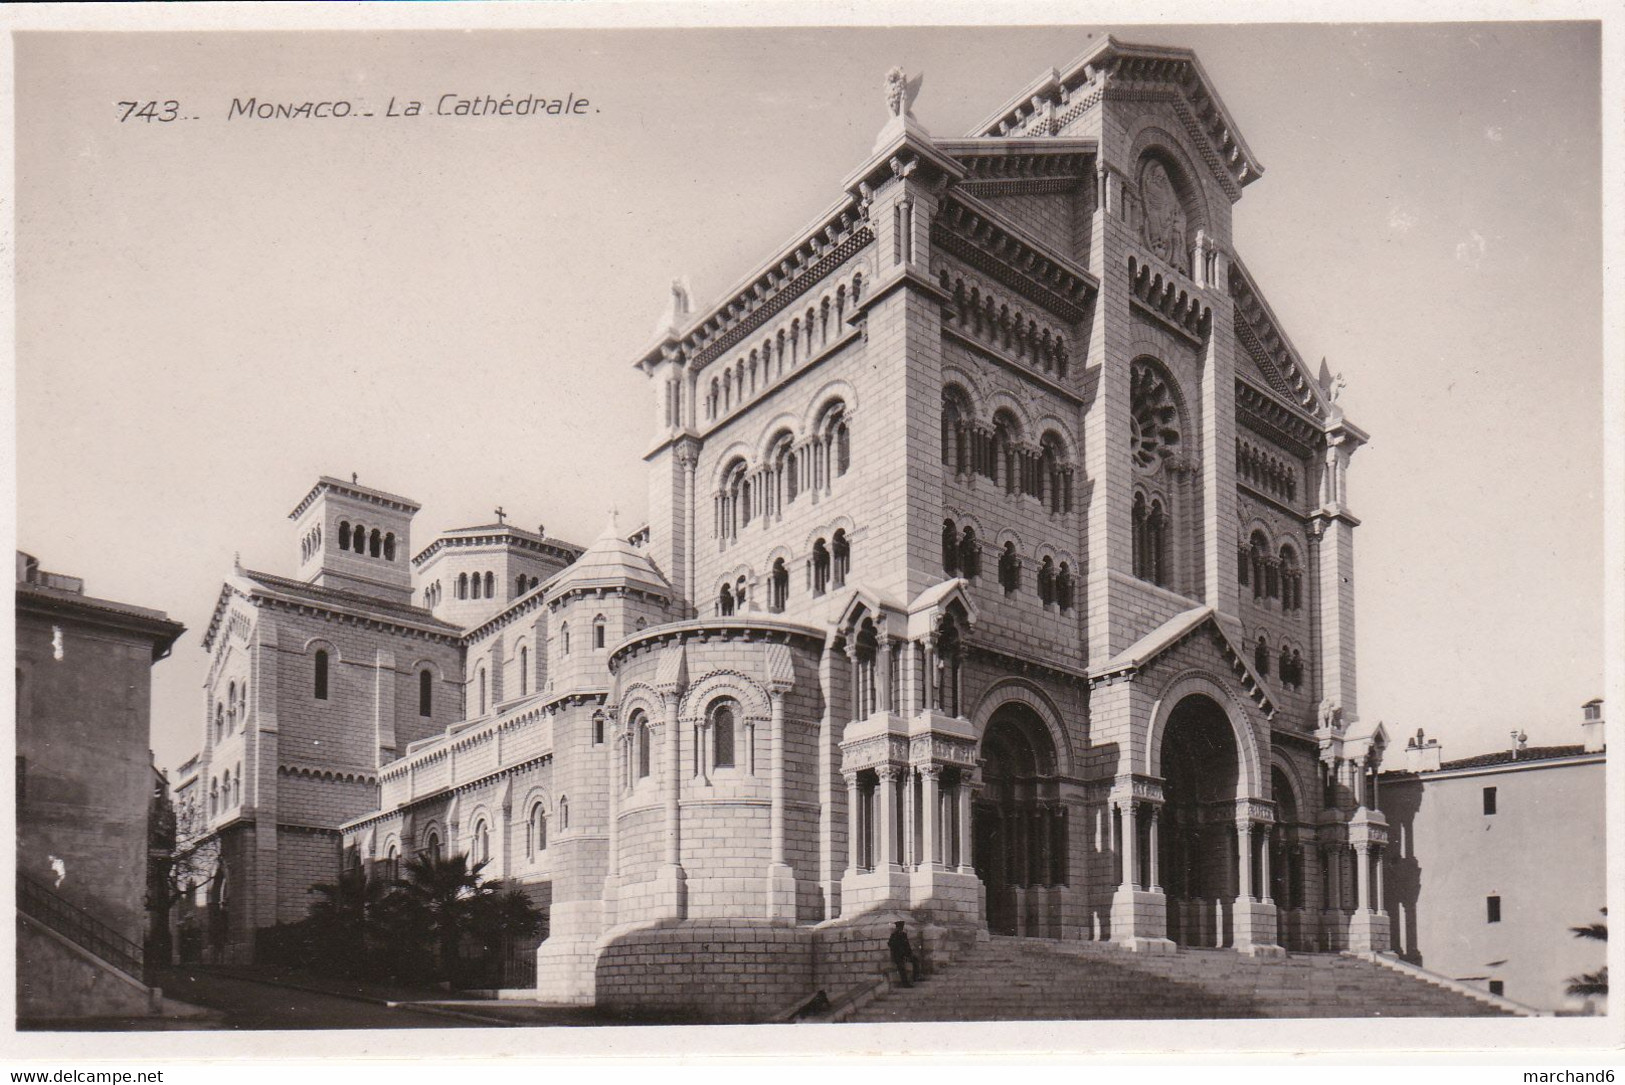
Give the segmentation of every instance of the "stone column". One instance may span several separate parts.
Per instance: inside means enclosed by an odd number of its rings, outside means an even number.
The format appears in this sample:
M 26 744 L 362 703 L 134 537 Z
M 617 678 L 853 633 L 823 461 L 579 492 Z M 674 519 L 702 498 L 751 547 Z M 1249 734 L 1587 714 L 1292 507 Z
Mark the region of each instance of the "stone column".
M 848 828 L 849 861 L 847 867 L 847 877 L 856 874 L 861 869 L 860 810 L 860 793 L 858 777 L 855 772 L 844 773 L 847 786 Z
M 923 687 L 923 673 L 920 665 L 921 645 L 917 640 L 904 641 L 903 652 L 906 660 L 903 672 L 904 679 L 902 691 L 902 715 L 913 715 L 925 710 Z
M 875 686 L 873 698 L 877 711 L 889 713 L 893 710 L 891 699 L 892 640 L 887 633 L 878 634 L 873 679 Z
M 943 866 L 937 827 L 937 821 L 940 816 L 940 795 L 939 788 L 940 766 L 930 765 L 919 769 L 923 782 L 922 855 L 922 863 L 927 869 L 936 870 Z
M 913 769 L 909 767 L 900 771 L 903 792 L 902 813 L 903 823 L 901 864 L 906 868 L 912 868 L 919 860 L 915 827 L 919 812 L 916 801 L 916 792 Z
M 784 803 L 785 770 L 784 759 L 784 698 L 783 693 L 775 692 L 770 695 L 771 713 L 771 737 L 772 747 L 770 809 L 771 863 L 775 866 L 783 865 L 785 848 Z
M 1162 892 L 1160 873 L 1159 827 L 1161 807 L 1152 804 L 1149 808 L 1149 855 L 1150 871 L 1149 886 L 1153 891 Z
M 785 752 L 784 689 L 774 688 L 770 693 L 771 728 L 770 857 L 766 879 L 768 917 L 776 922 L 795 923 L 797 887 L 794 873 L 785 860 Z
M 1356 863 L 1356 911 L 1370 911 L 1370 889 L 1369 844 L 1358 841 L 1355 845 Z
M 959 846 L 958 871 L 964 874 L 975 874 L 972 858 L 972 793 L 971 782 L 967 774 L 962 773 L 957 787 L 958 797 Z
M 899 868 L 896 838 L 897 833 L 896 784 L 899 773 L 897 768 L 889 765 L 877 769 L 880 812 L 879 840 L 874 868 L 896 872 Z
M 935 635 L 927 635 L 923 641 L 923 669 L 921 682 L 922 692 L 922 710 L 927 711 L 936 711 L 940 705 L 937 688 L 937 676 L 935 642 Z
M 1252 853 L 1251 826 L 1249 821 L 1239 820 L 1235 826 L 1238 869 L 1238 902 L 1253 900 L 1251 863 Z
M 1123 875 L 1120 885 L 1125 888 L 1133 890 L 1138 888 L 1138 856 L 1137 803 L 1131 800 L 1126 803 L 1118 803 L 1118 809 L 1121 813 L 1120 849 L 1122 857 Z

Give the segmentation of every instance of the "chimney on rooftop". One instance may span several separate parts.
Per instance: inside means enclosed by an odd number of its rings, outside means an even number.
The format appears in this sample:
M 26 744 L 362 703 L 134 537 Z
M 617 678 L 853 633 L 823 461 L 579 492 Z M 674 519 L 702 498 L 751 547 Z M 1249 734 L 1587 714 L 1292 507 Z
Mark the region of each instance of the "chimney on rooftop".
M 1605 725 L 1602 698 L 1596 698 L 1583 705 L 1582 733 L 1585 752 L 1599 752 L 1605 750 Z
M 1408 740 L 1406 748 L 1406 770 L 1413 772 L 1421 772 L 1437 770 L 1442 766 L 1442 749 L 1438 740 L 1426 738 L 1424 730 L 1419 727 L 1414 737 Z

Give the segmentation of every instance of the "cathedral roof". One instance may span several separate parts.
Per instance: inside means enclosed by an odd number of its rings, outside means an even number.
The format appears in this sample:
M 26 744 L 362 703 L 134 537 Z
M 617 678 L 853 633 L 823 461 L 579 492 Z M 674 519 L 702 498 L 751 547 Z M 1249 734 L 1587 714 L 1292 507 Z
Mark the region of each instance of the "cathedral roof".
M 420 505 L 409 498 L 329 476 L 321 476 L 313 487 L 289 514 L 289 519 L 297 519 L 323 492 L 333 492 L 411 514 L 419 511 Z
M 631 545 L 620 529 L 616 516 L 612 514 L 601 534 L 573 563 L 558 573 L 543 586 L 549 600 L 572 590 L 599 587 L 637 587 L 663 595 L 670 595 L 671 586 L 643 550 Z
M 355 592 L 319 586 L 259 571 L 248 570 L 228 579 L 223 588 L 203 641 L 204 650 L 209 650 L 218 631 L 228 603 L 234 591 L 246 597 L 259 597 L 287 603 L 307 605 L 330 613 L 401 624 L 414 628 L 455 637 L 461 634 L 462 628 L 440 620 L 427 610 L 408 603 L 400 603 Z
M 503 523 L 496 523 L 455 528 L 444 531 L 412 559 L 413 566 L 418 566 L 441 550 L 449 547 L 491 545 L 510 546 L 545 554 L 567 562 L 574 560 L 583 550 L 582 546 Z
M 1040 75 L 969 132 L 972 137 L 1051 135 L 1050 117 L 1101 88 L 1102 78 L 1139 83 L 1159 83 L 1177 88 L 1176 108 L 1190 133 L 1202 146 L 1204 158 L 1235 199 L 1241 188 L 1261 175 L 1265 168 L 1250 149 L 1195 53 L 1191 49 L 1122 42 L 1108 34 L 1064 67 Z

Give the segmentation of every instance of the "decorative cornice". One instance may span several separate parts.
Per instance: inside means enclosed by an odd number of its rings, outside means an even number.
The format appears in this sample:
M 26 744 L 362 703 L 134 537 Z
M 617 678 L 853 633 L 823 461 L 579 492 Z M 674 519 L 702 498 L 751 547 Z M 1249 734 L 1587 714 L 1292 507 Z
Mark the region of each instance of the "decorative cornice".
M 1265 372 L 1278 394 L 1289 399 L 1318 422 L 1324 423 L 1331 415 L 1316 382 L 1305 370 L 1300 354 L 1293 346 L 1238 255 L 1232 254 L 1227 290 L 1234 302 L 1234 323 L 1238 340 Z
M 1240 189 L 1263 173 L 1264 167 L 1253 155 L 1192 50 L 1120 42 L 1109 34 L 1064 68 L 1043 74 L 972 130 L 973 137 L 1052 136 L 1096 99 L 1151 94 L 1166 96 L 1201 149 L 1209 167 L 1232 200 L 1238 198 Z
M 421 506 L 409 498 L 343 481 L 329 476 L 321 476 L 313 488 L 295 507 L 288 515 L 289 520 L 295 520 L 324 492 L 331 492 L 411 515 L 419 511 Z
M 551 540 L 512 528 L 494 528 L 475 534 L 446 533 L 430 544 L 416 556 L 411 559 L 413 566 L 418 566 L 443 549 L 458 547 L 498 546 L 529 551 L 560 559 L 568 565 L 579 557 L 586 548 L 556 540 Z
M 626 660 L 649 648 L 664 648 L 696 640 L 702 643 L 711 639 L 757 641 L 767 644 L 788 644 L 799 641 L 810 650 L 821 653 L 827 640 L 825 632 L 815 628 L 794 623 L 754 618 L 711 618 L 685 621 L 653 627 L 637 633 L 614 646 L 609 654 L 608 667 L 611 674 L 615 674 Z
M 1098 289 L 1098 282 L 1088 271 L 1033 239 L 968 193 L 949 191 L 932 223 L 932 243 L 1074 325 L 1086 319 L 1087 305 Z
M 1320 427 L 1299 409 L 1294 408 L 1238 375 L 1235 379 L 1235 396 L 1238 423 L 1253 432 L 1280 445 L 1283 449 L 1306 460 L 1313 455 L 1320 442 Z

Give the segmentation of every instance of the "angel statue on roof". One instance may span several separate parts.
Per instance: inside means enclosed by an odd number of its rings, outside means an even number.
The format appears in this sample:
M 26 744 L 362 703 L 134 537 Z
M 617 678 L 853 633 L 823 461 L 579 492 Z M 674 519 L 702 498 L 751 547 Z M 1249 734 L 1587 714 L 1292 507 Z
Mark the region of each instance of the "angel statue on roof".
M 912 102 L 917 98 L 923 79 L 923 72 L 910 80 L 902 67 L 898 66 L 888 72 L 885 79 L 885 90 L 889 111 L 894 116 L 905 116 L 912 112 Z

